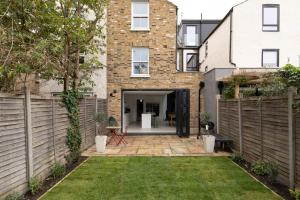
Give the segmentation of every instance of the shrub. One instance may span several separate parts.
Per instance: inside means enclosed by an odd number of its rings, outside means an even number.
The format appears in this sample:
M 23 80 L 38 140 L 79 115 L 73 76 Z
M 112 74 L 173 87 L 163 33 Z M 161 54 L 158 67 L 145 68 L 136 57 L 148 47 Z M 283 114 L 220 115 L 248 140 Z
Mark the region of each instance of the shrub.
M 6 196 L 5 200 L 24 200 L 25 199 L 23 195 L 17 192 L 14 192 L 12 193 L 7 196 Z
M 231 158 L 234 162 L 239 163 L 243 162 L 244 160 L 240 152 L 236 151 L 235 151 L 231 154 Z
M 260 160 L 256 162 L 252 165 L 251 171 L 257 175 L 262 176 L 267 176 L 270 182 L 275 182 L 277 177 L 279 173 L 278 169 L 278 165 L 276 163 L 272 162 L 268 162 L 261 160 Z
M 300 200 L 300 189 L 296 189 L 295 191 L 291 190 L 290 191 L 291 196 L 297 200 Z
M 257 161 L 252 165 L 251 170 L 251 171 L 257 175 L 262 176 L 266 176 L 268 173 L 267 164 L 268 163 L 262 160 L 259 160 Z
M 268 164 L 267 162 L 267 174 L 269 181 L 271 181 L 273 183 L 275 182 L 277 178 L 279 173 L 278 169 L 278 165 L 277 164 L 273 162 L 269 162 Z
M 75 151 L 77 152 L 72 152 L 70 153 L 66 156 L 65 157 L 66 160 L 69 165 L 78 161 L 80 157 L 80 152 Z
M 42 184 L 41 180 L 35 177 L 34 177 L 30 179 L 29 184 L 29 190 L 32 195 L 35 195 L 40 189 L 42 185 Z
M 226 99 L 231 99 L 235 98 L 235 86 L 232 84 L 230 84 L 225 87 L 223 92 L 225 100 Z
M 201 112 L 200 115 L 200 124 L 202 128 L 205 128 L 206 124 L 207 126 L 210 119 L 210 114 L 207 112 Z
M 55 163 L 51 169 L 50 174 L 50 176 L 54 179 L 60 178 L 63 177 L 64 173 L 65 175 L 65 166 L 59 163 Z

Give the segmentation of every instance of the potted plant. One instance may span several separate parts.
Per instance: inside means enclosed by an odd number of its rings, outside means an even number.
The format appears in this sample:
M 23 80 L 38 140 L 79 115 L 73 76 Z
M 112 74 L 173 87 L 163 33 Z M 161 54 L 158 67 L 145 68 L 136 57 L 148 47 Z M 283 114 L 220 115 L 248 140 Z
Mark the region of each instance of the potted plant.
M 96 130 L 97 134 L 95 138 L 96 147 L 96 151 L 100 153 L 102 153 L 104 152 L 106 147 L 107 135 L 101 131 L 101 124 L 106 122 L 107 120 L 107 118 L 105 114 L 103 113 L 98 113 L 95 115 L 96 127 L 97 125 Z
M 205 129 L 205 134 L 202 135 L 203 142 L 204 146 L 204 150 L 205 149 L 207 153 L 212 153 L 214 152 L 215 142 L 215 136 L 211 135 L 210 132 L 210 131 L 214 129 L 214 123 L 210 121 L 210 117 L 209 113 L 205 112 L 204 112 L 200 114 L 200 124 L 201 128 Z

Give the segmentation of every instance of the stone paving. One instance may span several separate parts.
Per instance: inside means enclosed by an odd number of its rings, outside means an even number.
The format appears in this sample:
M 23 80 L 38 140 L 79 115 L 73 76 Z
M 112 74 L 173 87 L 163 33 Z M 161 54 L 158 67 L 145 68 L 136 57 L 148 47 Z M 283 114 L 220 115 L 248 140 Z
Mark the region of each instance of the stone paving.
M 196 136 L 192 136 L 189 138 L 180 138 L 174 135 L 159 135 L 157 136 L 127 136 L 126 140 L 128 144 L 124 145 L 124 144 L 117 146 L 113 144 L 108 145 L 104 153 L 97 153 L 95 146 L 94 146 L 82 153 L 83 156 L 228 156 L 229 154 L 225 152 L 221 152 L 209 154 L 205 152 L 202 141 L 197 139 Z

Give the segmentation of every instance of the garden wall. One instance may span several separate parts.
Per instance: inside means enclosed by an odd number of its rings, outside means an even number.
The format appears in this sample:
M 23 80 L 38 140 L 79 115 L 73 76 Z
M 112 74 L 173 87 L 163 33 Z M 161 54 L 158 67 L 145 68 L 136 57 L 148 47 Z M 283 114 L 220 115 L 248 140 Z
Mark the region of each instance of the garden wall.
M 292 96 L 292 105 L 289 101 L 288 97 L 275 97 L 261 98 L 239 99 L 230 100 L 220 99 L 219 101 L 218 120 L 218 126 L 219 134 L 225 135 L 233 139 L 234 143 L 233 148 L 241 152 L 246 159 L 248 161 L 252 163 L 260 159 L 277 162 L 279 169 L 279 173 L 278 180 L 283 183 L 290 186 L 295 185 L 300 188 L 300 114 L 293 107 L 293 103 L 300 101 L 300 98 Z M 290 139 L 292 133 L 293 140 L 290 141 Z
M 28 180 L 33 176 L 37 176 L 42 179 L 48 176 L 50 167 L 56 162 L 65 162 L 64 156 L 68 154 L 68 149 L 66 145 L 66 139 L 67 129 L 69 125 L 69 121 L 66 110 L 63 106 L 59 98 L 43 98 L 36 96 L 31 96 L 29 99 L 24 96 L 15 96 L 0 94 L 0 199 L 8 193 L 12 191 L 17 191 L 22 193 L 27 190 Z M 96 111 L 107 112 L 106 99 L 97 99 L 94 97 L 89 97 L 81 100 L 80 105 L 80 118 L 82 142 L 81 150 L 83 151 L 93 145 L 96 132 L 96 124 L 94 117 Z

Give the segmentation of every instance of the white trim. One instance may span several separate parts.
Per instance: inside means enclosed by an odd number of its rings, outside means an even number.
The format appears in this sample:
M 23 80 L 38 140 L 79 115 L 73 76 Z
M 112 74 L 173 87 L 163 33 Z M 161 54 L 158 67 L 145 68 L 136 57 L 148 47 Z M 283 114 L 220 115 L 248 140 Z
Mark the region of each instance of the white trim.
M 134 31 L 150 31 L 150 8 L 149 1 L 132 1 L 131 4 L 131 30 Z M 140 4 L 138 3 L 143 3 L 141 4 L 147 3 L 147 14 L 144 14 L 134 15 L 133 10 L 133 5 L 136 4 Z M 148 19 L 147 27 L 134 27 L 133 24 L 133 20 L 135 17 L 146 18 Z
M 144 74 L 136 75 L 138 74 L 133 74 L 129 77 L 134 78 L 148 78 L 151 76 L 148 74 Z

